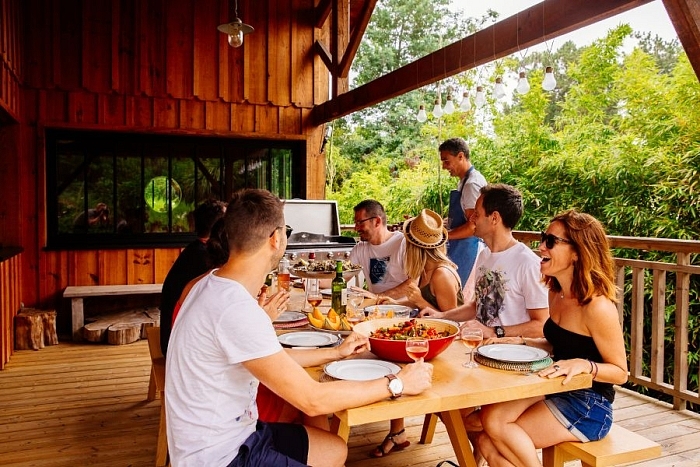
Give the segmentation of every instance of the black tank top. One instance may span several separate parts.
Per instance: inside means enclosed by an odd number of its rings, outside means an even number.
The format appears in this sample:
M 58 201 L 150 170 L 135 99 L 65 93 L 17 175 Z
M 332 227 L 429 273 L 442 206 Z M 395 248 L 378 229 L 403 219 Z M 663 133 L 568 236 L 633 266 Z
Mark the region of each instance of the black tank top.
M 553 347 L 552 356 L 555 361 L 579 358 L 590 360 L 597 363 L 603 363 L 602 357 L 595 344 L 592 337 L 581 335 L 565 329 L 561 327 L 550 318 L 546 322 L 543 329 L 544 335 Z M 608 383 L 603 383 L 594 381 L 592 385 L 592 389 L 612 403 L 614 400 L 615 392 L 612 384 Z

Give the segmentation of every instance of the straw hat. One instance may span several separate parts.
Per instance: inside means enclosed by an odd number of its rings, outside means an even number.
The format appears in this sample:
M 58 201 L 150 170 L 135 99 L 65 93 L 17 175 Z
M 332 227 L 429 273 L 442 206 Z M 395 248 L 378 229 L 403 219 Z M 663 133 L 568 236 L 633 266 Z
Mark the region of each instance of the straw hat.
M 413 244 L 423 248 L 433 249 L 442 246 L 447 240 L 448 235 L 447 230 L 444 226 L 442 218 L 434 211 L 427 209 L 423 209 L 417 217 L 407 220 L 404 224 L 403 230 L 406 240 Z

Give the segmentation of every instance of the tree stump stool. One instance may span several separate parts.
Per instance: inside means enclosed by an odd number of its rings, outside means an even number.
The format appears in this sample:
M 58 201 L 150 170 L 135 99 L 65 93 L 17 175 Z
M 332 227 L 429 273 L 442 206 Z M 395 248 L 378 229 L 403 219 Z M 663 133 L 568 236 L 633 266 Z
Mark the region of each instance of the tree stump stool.
M 29 308 L 24 308 L 14 317 L 15 333 L 15 350 L 38 350 L 42 348 L 46 345 L 54 345 L 58 344 L 56 325 L 56 312 L 53 310 L 40 310 Z

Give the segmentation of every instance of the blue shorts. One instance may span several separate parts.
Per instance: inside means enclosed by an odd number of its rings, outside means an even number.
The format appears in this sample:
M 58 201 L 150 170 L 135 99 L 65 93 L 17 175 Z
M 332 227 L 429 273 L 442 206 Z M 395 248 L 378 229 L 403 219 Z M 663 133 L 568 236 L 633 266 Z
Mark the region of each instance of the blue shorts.
M 578 439 L 582 442 L 595 441 L 604 437 L 610 430 L 613 422 L 612 405 L 606 398 L 591 389 L 583 389 L 569 392 L 548 395 L 544 402 L 556 418 Z
M 266 467 L 306 467 L 309 443 L 308 435 L 304 426 L 300 424 L 276 423 L 266 423 L 258 421 L 256 431 L 249 436 L 240 448 L 238 454 L 227 467 L 251 467 L 255 466 Z

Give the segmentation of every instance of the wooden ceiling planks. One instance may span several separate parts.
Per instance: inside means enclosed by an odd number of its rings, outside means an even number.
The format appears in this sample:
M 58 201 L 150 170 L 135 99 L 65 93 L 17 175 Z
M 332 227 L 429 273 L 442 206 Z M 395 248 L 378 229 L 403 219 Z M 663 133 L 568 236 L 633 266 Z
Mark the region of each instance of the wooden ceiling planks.
M 292 9 L 291 0 L 276 0 L 274 7 L 269 7 L 268 24 L 269 36 L 276 39 L 268 42 L 268 71 L 267 76 L 268 84 L 267 88 L 268 96 L 268 101 L 277 106 L 286 106 L 290 104 L 292 80 L 291 74 L 292 64 L 292 56 L 297 53 L 291 46 L 291 28 L 290 19 L 292 15 Z
M 688 56 L 696 75 L 700 78 L 700 2 L 697 0 L 663 0 L 664 5 L 673 24 L 679 38 Z
M 293 52 L 291 56 L 291 73 L 290 81 L 291 90 L 290 95 L 291 105 L 309 108 L 313 106 L 314 82 L 308 78 L 313 76 L 313 63 L 309 58 L 313 52 L 314 38 L 309 32 L 314 30 L 313 26 L 314 0 L 297 0 L 295 4 L 296 8 L 292 13 L 293 17 L 291 28 L 291 48 Z
M 321 124 L 354 112 L 472 68 L 511 54 L 522 48 L 528 47 L 647 3 L 652 0 L 609 0 L 605 2 L 582 2 L 578 0 L 547 0 L 445 47 L 349 92 L 342 94 L 314 108 L 314 123 Z M 521 19 L 533 24 L 519 29 Z M 453 61 L 448 61 L 446 57 L 452 57 Z
M 194 84 L 194 96 L 205 101 L 218 99 L 219 73 L 219 53 L 220 39 L 222 35 L 213 25 L 218 25 L 219 17 L 218 8 L 194 8 Z
M 167 10 L 165 19 L 167 26 L 165 33 L 167 46 L 165 59 L 166 81 L 166 90 L 168 95 L 181 99 L 191 99 L 194 95 L 194 73 L 195 59 L 194 44 L 191 39 L 194 35 L 195 6 L 193 2 L 181 1 L 183 2 L 171 2 Z M 218 42 L 215 47 L 219 47 Z

